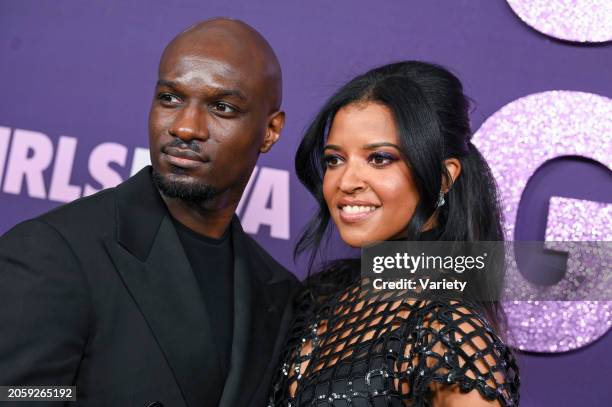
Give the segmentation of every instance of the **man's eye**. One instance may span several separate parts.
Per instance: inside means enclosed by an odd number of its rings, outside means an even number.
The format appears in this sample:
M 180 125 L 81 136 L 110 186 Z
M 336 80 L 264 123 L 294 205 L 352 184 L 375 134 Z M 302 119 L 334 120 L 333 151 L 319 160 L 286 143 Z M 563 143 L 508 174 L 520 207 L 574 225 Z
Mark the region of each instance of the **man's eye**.
M 176 96 L 172 94 L 168 93 L 161 93 L 158 95 L 158 99 L 165 104 L 175 104 L 180 103 L 180 99 Z
M 342 160 L 340 156 L 334 155 L 328 155 L 324 157 L 324 162 L 326 167 L 329 168 L 335 167 L 341 164 Z
M 369 157 L 368 161 L 372 164 L 377 167 L 384 167 L 397 160 L 397 159 L 394 155 L 386 153 L 376 152 L 378 153 L 374 153 Z
M 213 104 L 213 109 L 218 112 L 223 113 L 232 113 L 236 112 L 236 109 L 232 106 L 226 103 L 222 102 L 218 102 Z

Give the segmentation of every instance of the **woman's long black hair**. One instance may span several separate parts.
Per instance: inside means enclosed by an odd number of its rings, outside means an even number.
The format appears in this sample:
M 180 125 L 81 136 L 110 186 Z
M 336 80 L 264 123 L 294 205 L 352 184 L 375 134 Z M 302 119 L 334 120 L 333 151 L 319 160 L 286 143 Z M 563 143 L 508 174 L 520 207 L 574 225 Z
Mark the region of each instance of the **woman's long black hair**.
M 503 241 L 503 230 L 496 185 L 490 169 L 483 157 L 470 140 L 472 136 L 469 119 L 469 101 L 463 92 L 463 86 L 457 77 L 439 65 L 416 61 L 404 61 L 378 67 L 354 78 L 332 95 L 309 126 L 298 149 L 295 161 L 297 176 L 318 202 L 318 210 L 308 223 L 295 248 L 294 256 L 310 251 L 309 271 L 329 231 L 330 214 L 323 196 L 322 188 L 324 171 L 323 150 L 332 121 L 339 110 L 349 104 L 370 102 L 382 104 L 391 110 L 398 130 L 400 146 L 412 172 L 420 198 L 414 214 L 407 227 L 406 235 L 408 240 L 419 240 L 423 227 L 437 209 L 439 241 Z M 499 328 L 505 318 L 498 301 L 479 301 L 490 321 Z M 457 158 L 461 164 L 461 173 L 453 184 L 444 164 L 447 158 Z M 437 208 L 439 193 L 443 188 L 442 177 L 451 188 L 445 196 L 446 205 Z

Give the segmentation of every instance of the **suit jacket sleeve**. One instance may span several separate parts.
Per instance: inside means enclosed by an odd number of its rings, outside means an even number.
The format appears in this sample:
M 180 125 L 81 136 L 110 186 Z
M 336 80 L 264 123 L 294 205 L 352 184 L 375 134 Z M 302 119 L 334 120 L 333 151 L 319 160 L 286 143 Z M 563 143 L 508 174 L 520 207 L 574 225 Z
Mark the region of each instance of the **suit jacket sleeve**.
M 56 229 L 40 220 L 34 220 L 20 224 L 0 238 L 0 385 L 68 385 L 73 383 L 86 345 L 91 305 L 86 282 L 79 263 L 68 244 Z

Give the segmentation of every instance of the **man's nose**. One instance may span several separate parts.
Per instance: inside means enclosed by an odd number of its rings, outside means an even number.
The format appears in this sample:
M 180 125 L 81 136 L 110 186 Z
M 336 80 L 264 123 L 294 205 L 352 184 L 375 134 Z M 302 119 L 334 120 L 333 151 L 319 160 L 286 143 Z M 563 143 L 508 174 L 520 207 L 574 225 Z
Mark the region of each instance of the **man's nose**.
M 171 135 L 179 138 L 182 140 L 187 142 L 193 139 L 205 140 L 209 138 L 206 120 L 206 113 L 201 107 L 194 105 L 188 105 L 179 111 L 169 131 Z
M 361 191 L 367 188 L 367 184 L 364 179 L 364 172 L 362 166 L 358 163 L 348 161 L 344 166 L 343 172 L 339 181 L 339 189 L 346 193 L 353 193 Z

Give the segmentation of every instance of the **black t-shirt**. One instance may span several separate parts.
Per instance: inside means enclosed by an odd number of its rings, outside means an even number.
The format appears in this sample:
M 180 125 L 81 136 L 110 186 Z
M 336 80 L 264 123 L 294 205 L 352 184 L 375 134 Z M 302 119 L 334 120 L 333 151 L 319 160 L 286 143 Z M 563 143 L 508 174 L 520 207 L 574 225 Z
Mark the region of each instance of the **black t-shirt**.
M 233 332 L 234 291 L 233 286 L 233 253 L 231 233 L 231 227 L 229 227 L 221 238 L 217 239 L 198 234 L 175 220 L 174 223 L 179 237 L 193 270 L 203 296 L 211 322 L 217 348 L 219 352 L 219 358 L 223 376 L 226 378 L 229 371 Z

